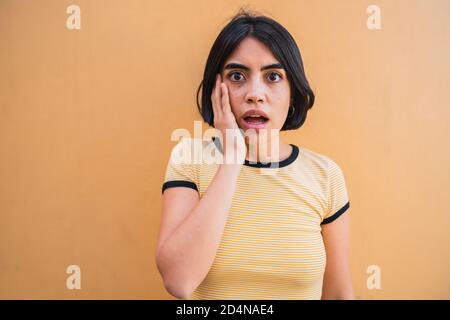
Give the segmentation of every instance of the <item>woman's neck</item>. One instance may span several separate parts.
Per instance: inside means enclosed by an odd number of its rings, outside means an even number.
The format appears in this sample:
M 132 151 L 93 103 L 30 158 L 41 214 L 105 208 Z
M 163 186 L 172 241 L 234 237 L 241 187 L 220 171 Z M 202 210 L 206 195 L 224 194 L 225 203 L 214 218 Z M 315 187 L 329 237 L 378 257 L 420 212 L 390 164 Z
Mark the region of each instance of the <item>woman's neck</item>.
M 274 162 L 279 162 L 289 157 L 292 152 L 292 146 L 289 144 L 284 144 L 280 139 L 274 143 L 270 143 L 270 141 L 267 141 L 259 143 L 251 143 L 246 142 L 247 150 L 245 160 L 253 162 L 261 162 L 265 163 Z

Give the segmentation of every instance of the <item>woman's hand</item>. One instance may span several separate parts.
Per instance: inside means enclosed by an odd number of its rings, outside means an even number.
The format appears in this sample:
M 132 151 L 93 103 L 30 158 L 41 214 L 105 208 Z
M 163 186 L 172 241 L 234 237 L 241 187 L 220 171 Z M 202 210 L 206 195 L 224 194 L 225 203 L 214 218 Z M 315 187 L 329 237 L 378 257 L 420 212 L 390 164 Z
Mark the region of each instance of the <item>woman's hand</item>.
M 237 124 L 236 119 L 231 109 L 228 89 L 225 83 L 222 82 L 221 75 L 217 74 L 215 87 L 212 92 L 211 98 L 213 107 L 214 117 L 214 127 L 221 132 L 222 137 L 220 137 L 223 150 L 224 163 L 229 163 L 229 162 L 242 164 L 244 162 L 247 149 L 243 133 Z M 230 133 L 230 141 L 227 140 L 227 133 L 230 129 Z M 237 160 L 233 159 L 235 154 L 237 155 Z M 234 129 L 234 134 L 231 133 Z

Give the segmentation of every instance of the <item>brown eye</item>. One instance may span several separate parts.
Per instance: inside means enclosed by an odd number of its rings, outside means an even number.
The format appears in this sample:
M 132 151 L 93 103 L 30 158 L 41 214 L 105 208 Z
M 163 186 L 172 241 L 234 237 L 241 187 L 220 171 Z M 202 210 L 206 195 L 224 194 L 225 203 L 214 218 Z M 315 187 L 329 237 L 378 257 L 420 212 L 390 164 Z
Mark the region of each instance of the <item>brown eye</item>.
M 281 75 L 275 72 L 273 72 L 269 74 L 270 81 L 271 80 L 273 80 L 274 79 L 273 75 L 277 76 L 278 77 L 281 79 L 282 77 Z M 275 78 L 274 82 L 276 82 L 276 76 Z
M 228 78 L 232 81 L 240 81 L 240 79 L 236 79 L 236 77 L 232 77 L 235 75 L 242 76 L 242 74 L 238 72 L 232 72 L 228 74 Z

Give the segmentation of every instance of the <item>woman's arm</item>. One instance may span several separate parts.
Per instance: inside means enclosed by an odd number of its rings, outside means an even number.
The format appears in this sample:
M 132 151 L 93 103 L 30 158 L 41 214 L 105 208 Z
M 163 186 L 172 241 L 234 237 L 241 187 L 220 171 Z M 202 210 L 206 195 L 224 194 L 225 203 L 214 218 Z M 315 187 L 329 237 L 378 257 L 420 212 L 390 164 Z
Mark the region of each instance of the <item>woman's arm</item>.
M 335 299 L 355 299 L 352 286 L 351 275 L 349 263 L 349 239 L 350 227 L 349 208 L 348 210 L 333 222 L 322 225 L 322 234 L 326 252 L 326 259 L 327 261 L 323 283 L 322 298 L 324 300 Z
M 163 278 L 166 289 L 173 295 L 178 298 L 184 299 L 190 296 L 191 294 L 203 280 L 209 271 L 215 257 L 227 219 L 241 166 L 232 164 L 221 164 L 216 174 L 201 199 L 194 199 L 199 196 L 192 190 L 179 190 L 184 188 L 168 188 L 163 195 L 163 217 L 156 259 L 157 266 Z M 191 197 L 187 201 L 186 197 Z

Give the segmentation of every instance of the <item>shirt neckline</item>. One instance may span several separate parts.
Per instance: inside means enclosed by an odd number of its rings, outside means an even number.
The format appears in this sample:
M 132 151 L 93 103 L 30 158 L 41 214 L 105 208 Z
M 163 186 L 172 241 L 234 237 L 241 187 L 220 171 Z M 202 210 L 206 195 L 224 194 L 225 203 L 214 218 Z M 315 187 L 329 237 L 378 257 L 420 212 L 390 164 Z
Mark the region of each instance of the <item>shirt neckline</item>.
M 262 163 L 258 161 L 259 162 L 249 162 L 251 161 L 245 159 L 243 165 L 251 167 L 260 168 L 279 168 L 284 167 L 290 164 L 296 160 L 299 154 L 299 149 L 297 145 L 293 144 L 288 144 L 292 146 L 292 150 L 290 155 L 285 159 L 281 161 L 276 162 Z M 219 139 L 217 139 L 213 135 L 212 139 L 215 145 L 219 150 L 222 154 L 222 147 Z

